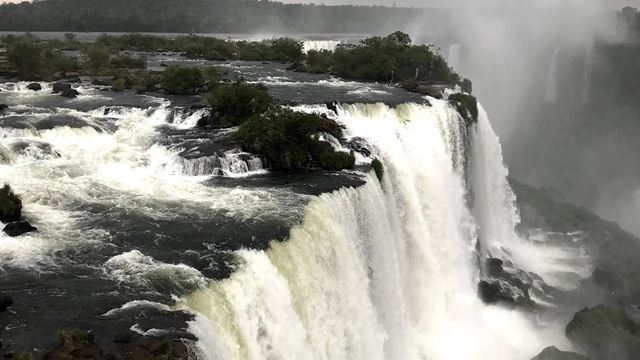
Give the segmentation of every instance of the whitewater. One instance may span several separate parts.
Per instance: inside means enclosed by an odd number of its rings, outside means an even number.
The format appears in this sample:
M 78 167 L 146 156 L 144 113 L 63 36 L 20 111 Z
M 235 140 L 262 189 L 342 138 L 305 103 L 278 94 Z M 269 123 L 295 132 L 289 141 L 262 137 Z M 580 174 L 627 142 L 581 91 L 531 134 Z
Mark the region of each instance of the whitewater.
M 341 186 L 317 196 L 271 185 L 249 186 L 251 179 L 268 173 L 259 158 L 233 147 L 205 155 L 190 143 L 205 143 L 195 125 L 207 110 L 182 111 L 161 99 L 149 99 L 156 103 L 145 107 L 101 106 L 88 111 L 77 104 L 103 96 L 88 88 L 74 106 L 38 107 L 54 95 L 34 94 L 20 84 L 3 84 L 4 95 L 16 104 L 0 116 L 0 177 L 23 196 L 26 217 L 40 230 L 15 239 L 1 234 L 1 271 L 26 271 L 36 278 L 58 273 L 78 275 L 98 291 L 112 292 L 113 285 L 94 285 L 95 279 L 113 281 L 126 296 L 95 305 L 103 318 L 113 318 L 134 311 L 183 310 L 195 315 L 187 330 L 198 338 L 189 349 L 203 359 L 431 359 L 436 360 L 481 359 L 528 360 L 548 344 L 569 347 L 558 326 L 541 321 L 525 311 L 481 303 L 476 290 L 487 258 L 496 257 L 543 278 L 547 283 L 560 288 L 572 288 L 563 275 L 579 270 L 561 265 L 570 256 L 521 238 L 515 231 L 519 218 L 499 142 L 481 105 L 477 122 L 470 126 L 446 100 L 428 99 L 423 103 L 338 105 L 334 111 L 323 105 L 293 107 L 296 111 L 321 112 L 344 126 L 347 139 L 362 139 L 372 154 L 357 154 L 358 165 L 367 168 L 373 159 L 381 160 L 385 172 L 380 179 L 373 172 L 345 171 L 340 176 L 362 176 L 361 185 Z M 136 323 L 129 329 L 143 335 L 164 334 L 165 329 L 144 329 Z M 338 150 L 350 151 L 335 139 L 322 137 Z M 228 179 L 232 186 L 220 186 L 211 179 Z M 84 293 L 82 285 L 64 291 Z M 278 235 L 274 228 L 286 228 L 288 235 Z M 228 275 L 222 264 L 231 256 Z M 36 105 L 20 105 L 26 98 Z
M 447 102 L 431 99 L 432 105 L 405 104 L 394 108 L 381 104 L 339 106 L 334 118 L 346 127 L 347 135 L 368 138 L 385 167 L 382 182 L 370 173 L 364 186 L 343 189 L 316 197 L 306 208 L 303 223 L 292 229 L 287 241 L 273 241 L 267 251 L 241 250 L 236 253 L 243 260 L 240 268 L 228 279 L 214 283 L 182 299 L 178 306 L 199 314 L 189 329 L 198 336 L 201 353 L 210 359 L 530 359 L 546 344 L 564 338 L 554 328 L 544 328 L 519 311 L 483 304 L 478 298 L 476 291 L 485 254 L 518 261 L 508 256 L 527 246 L 516 234 L 514 228 L 519 221 L 497 137 L 491 128 L 486 112 L 481 108 L 478 123 L 467 129 L 462 118 Z M 322 107 L 308 107 L 308 111 L 333 113 Z

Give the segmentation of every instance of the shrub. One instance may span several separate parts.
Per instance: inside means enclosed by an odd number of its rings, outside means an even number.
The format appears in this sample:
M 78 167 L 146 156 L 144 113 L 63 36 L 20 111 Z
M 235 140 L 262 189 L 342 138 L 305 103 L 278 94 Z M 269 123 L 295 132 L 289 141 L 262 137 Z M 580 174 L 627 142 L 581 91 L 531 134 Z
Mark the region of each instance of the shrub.
M 333 64 L 333 52 L 326 50 L 311 50 L 306 54 L 305 67 L 305 71 L 312 73 L 329 73 Z
M 216 127 L 227 127 L 239 125 L 250 117 L 267 111 L 272 104 L 272 99 L 265 86 L 260 84 L 256 85 L 247 84 L 241 81 L 238 81 L 230 85 L 221 86 L 206 97 L 212 108 L 212 117 L 215 122 Z
M 22 352 L 17 352 L 19 353 L 15 353 L 11 356 L 11 360 L 33 360 L 34 358 L 33 354 L 32 353 Z
M 58 345 L 65 347 L 77 345 L 87 344 L 91 342 L 89 334 L 80 330 L 61 330 L 56 333 Z
M 355 160 L 351 154 L 335 152 L 329 143 L 319 141 L 312 135 L 322 132 L 328 132 L 338 138 L 342 138 L 342 128 L 336 123 L 323 115 L 301 113 L 285 108 L 273 108 L 265 113 L 253 116 L 241 125 L 234 137 L 241 142 L 244 149 L 264 156 L 270 166 L 275 169 L 294 170 L 311 167 L 313 161 L 321 167 L 330 170 L 337 170 L 353 167 Z
M 417 81 L 440 82 L 454 84 L 459 81 L 459 76 L 449 68 L 443 57 L 433 52 L 431 45 L 412 45 L 409 36 L 401 32 L 397 32 L 383 38 L 379 37 L 366 38 L 357 45 L 339 45 L 333 56 L 333 69 L 336 75 L 347 78 L 375 81 L 395 82 L 413 79 Z
M 145 67 L 145 63 L 143 59 L 138 57 L 133 57 L 125 55 L 117 55 L 110 58 L 109 62 L 112 67 L 122 68 L 135 69 L 141 69 Z
M 20 197 L 15 194 L 9 185 L 5 184 L 0 190 L 0 221 L 5 223 L 20 220 L 21 216 L 22 205 L 22 201 Z
M 111 90 L 115 92 L 122 92 L 125 88 L 126 83 L 125 79 L 120 78 L 113 81 L 112 85 Z
M 82 50 L 87 58 L 87 62 L 90 69 L 96 72 L 100 71 L 102 68 L 108 64 L 111 53 L 109 49 L 105 46 L 99 43 L 84 46 Z
M 48 75 L 43 56 L 43 52 L 41 48 L 31 36 L 22 36 L 10 42 L 7 51 L 7 60 L 16 67 L 19 78 L 23 80 L 38 80 L 46 78 Z
M 205 87 L 209 90 L 212 90 L 217 87 L 219 83 L 223 78 L 225 74 L 225 71 L 219 68 L 214 66 L 210 66 L 202 69 L 202 75 L 203 73 Z
M 65 55 L 62 51 L 58 50 L 51 49 L 47 49 L 44 55 L 47 60 L 47 63 L 49 67 L 49 71 L 53 73 L 61 73 L 63 76 L 70 72 L 77 70 L 78 66 L 76 62 L 72 59 Z
M 450 103 L 451 103 L 465 120 L 468 126 L 469 125 L 477 122 L 478 118 L 478 113 L 477 100 L 474 96 L 460 93 L 449 95 L 448 99 Z
M 164 70 L 161 77 L 161 83 L 165 93 L 172 95 L 192 95 L 197 94 L 204 85 L 204 80 L 202 72 L 199 69 L 190 67 L 184 67 L 177 65 L 171 65 Z

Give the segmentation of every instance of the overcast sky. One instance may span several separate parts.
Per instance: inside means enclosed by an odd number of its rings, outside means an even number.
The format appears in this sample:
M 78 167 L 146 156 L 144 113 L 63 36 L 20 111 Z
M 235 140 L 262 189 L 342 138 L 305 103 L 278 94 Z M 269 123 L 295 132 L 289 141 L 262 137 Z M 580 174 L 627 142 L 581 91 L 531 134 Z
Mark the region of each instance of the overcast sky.
M 330 5 L 343 4 L 382 5 L 391 6 L 395 4 L 397 6 L 434 6 L 446 4 L 451 0 L 277 0 L 286 3 L 313 3 Z M 640 6 L 640 0 L 600 0 L 605 3 L 609 4 L 613 7 L 620 7 L 624 5 L 629 5 Z M 21 2 L 25 0 L 0 0 L 0 3 L 15 2 Z M 509 1 L 519 1 L 517 0 L 506 0 Z

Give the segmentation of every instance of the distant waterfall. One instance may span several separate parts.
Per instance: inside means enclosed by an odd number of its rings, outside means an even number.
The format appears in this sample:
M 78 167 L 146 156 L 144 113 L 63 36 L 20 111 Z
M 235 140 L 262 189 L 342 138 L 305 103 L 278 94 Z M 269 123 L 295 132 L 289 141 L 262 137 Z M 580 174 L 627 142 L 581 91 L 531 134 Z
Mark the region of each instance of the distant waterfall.
M 457 44 L 452 44 L 449 48 L 447 61 L 450 67 L 459 72 L 459 68 L 461 59 L 461 45 L 456 43 Z
M 303 51 L 305 54 L 312 50 L 321 51 L 321 50 L 334 51 L 337 47 L 339 45 L 344 42 L 337 40 L 307 40 L 303 42 Z
M 433 100 L 431 105 L 404 104 L 392 109 L 382 104 L 341 106 L 336 120 L 346 125 L 348 135 L 367 138 L 378 152 L 374 155 L 383 162 L 385 173 L 381 182 L 371 174 L 360 188 L 347 188 L 315 198 L 307 207 L 303 222 L 292 230 L 286 242 L 272 242 L 269 251 L 242 250 L 237 252 L 242 264 L 230 278 L 217 282 L 181 300 L 179 305 L 198 314 L 190 329 L 200 338 L 199 345 L 202 354 L 211 359 L 428 359 L 432 360 L 477 359 L 528 360 L 542 348 L 543 342 L 527 319 L 518 312 L 482 304 L 475 293 L 479 273 L 476 249 L 478 237 L 488 249 L 509 247 L 517 217 L 502 160 L 500 145 L 483 110 L 477 123 L 468 133 L 460 117 L 445 101 Z M 472 187 L 475 194 L 473 209 L 468 206 L 468 186 Z
M 546 103 L 553 103 L 557 102 L 558 98 L 558 59 L 560 52 L 560 47 L 556 47 L 551 58 L 549 69 L 547 76 L 546 83 L 545 94 L 544 99 Z

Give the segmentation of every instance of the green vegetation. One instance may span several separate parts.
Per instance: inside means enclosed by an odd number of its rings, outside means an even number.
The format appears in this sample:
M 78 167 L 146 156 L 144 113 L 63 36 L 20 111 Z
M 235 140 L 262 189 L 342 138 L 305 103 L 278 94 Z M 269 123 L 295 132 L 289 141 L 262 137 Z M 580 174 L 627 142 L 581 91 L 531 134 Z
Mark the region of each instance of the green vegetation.
M 33 360 L 34 358 L 33 354 L 32 353 L 24 352 L 19 352 L 11 355 L 11 360 Z
M 211 93 L 207 95 L 207 99 L 212 108 L 212 117 L 215 127 L 227 127 L 239 125 L 247 119 L 252 116 L 263 113 L 269 109 L 272 105 L 272 99 L 264 85 L 252 85 L 239 81 L 230 85 L 220 86 Z
M 391 82 L 399 82 L 407 80 L 423 81 L 456 84 L 459 80 L 459 76 L 449 68 L 443 57 L 432 51 L 432 45 L 412 45 L 411 40 L 407 34 L 400 32 L 396 32 L 386 37 L 374 37 L 362 40 L 359 45 L 342 45 L 337 48 L 334 54 L 334 61 L 333 72 L 341 77 L 365 80 Z
M 58 345 L 66 347 L 77 345 L 87 344 L 91 342 L 89 334 L 83 331 L 79 330 L 62 330 L 56 333 Z
M 200 69 L 192 67 L 184 67 L 176 65 L 173 65 L 166 68 L 162 74 L 161 81 L 163 88 L 166 94 L 175 95 L 196 95 L 204 86 L 204 77 L 202 72 Z
M 96 72 L 100 72 L 101 69 L 108 64 L 111 54 L 109 48 L 100 44 L 96 43 L 97 44 L 91 44 L 84 46 L 82 50 L 84 55 L 87 57 L 87 63 L 90 69 Z
M 467 123 L 469 125 L 477 122 L 478 118 L 478 111 L 477 100 L 474 96 L 467 94 L 459 93 L 451 94 L 448 98 L 449 102 L 454 106 Z
M 28 36 L 16 37 L 7 38 L 7 60 L 16 67 L 16 69 L 21 79 L 28 80 L 38 80 L 45 79 L 48 75 L 45 64 L 45 60 L 42 48 L 37 44 L 35 38 Z
M 329 73 L 333 66 L 333 52 L 326 50 L 322 50 L 318 51 L 314 50 L 310 50 L 306 55 L 305 66 L 305 71 L 311 73 Z
M 20 220 L 22 208 L 22 201 L 20 197 L 15 194 L 9 185 L 5 184 L 0 190 L 0 221 L 5 223 Z
M 116 68 L 141 69 L 145 67 L 145 63 L 144 59 L 140 58 L 132 57 L 124 55 L 115 55 L 109 59 L 110 66 Z
M 243 149 L 264 156 L 271 168 L 286 170 L 297 170 L 311 167 L 315 165 L 328 170 L 338 170 L 353 167 L 355 160 L 352 154 L 334 151 L 329 143 L 317 140 L 316 134 L 326 132 L 337 138 L 342 138 L 342 128 L 336 123 L 323 115 L 300 113 L 287 108 L 278 108 L 274 107 L 264 113 L 253 116 L 243 123 L 233 137 L 242 143 Z
M 382 162 L 378 159 L 377 158 L 373 160 L 371 164 L 374 171 L 379 181 L 382 181 L 384 174 L 384 168 Z
M 313 4 L 284 4 L 274 1 L 245 0 L 110 0 L 47 0 L 4 4 L 0 6 L 0 30 L 19 31 L 129 32 L 200 33 L 260 33 L 269 30 L 279 33 L 376 33 L 394 31 L 393 24 L 411 24 L 416 26 L 433 21 L 441 15 L 433 9 L 386 8 L 379 6 L 321 6 Z

